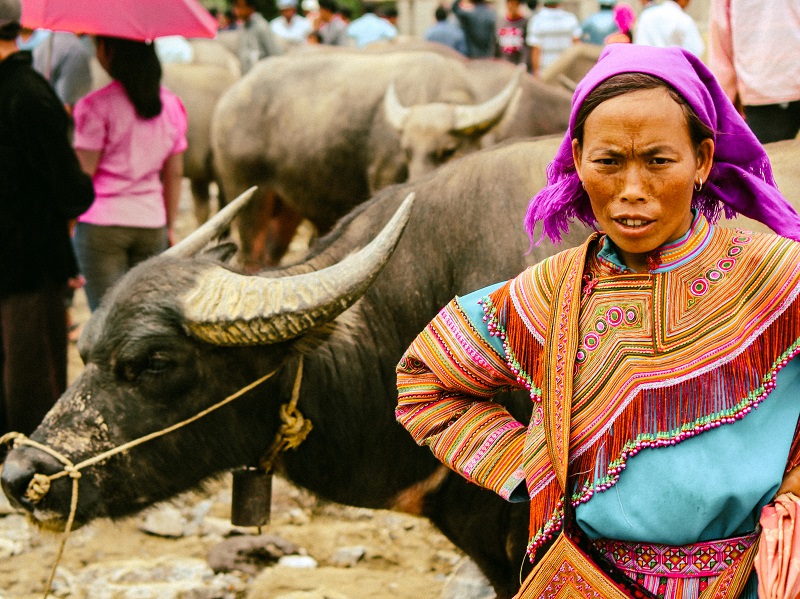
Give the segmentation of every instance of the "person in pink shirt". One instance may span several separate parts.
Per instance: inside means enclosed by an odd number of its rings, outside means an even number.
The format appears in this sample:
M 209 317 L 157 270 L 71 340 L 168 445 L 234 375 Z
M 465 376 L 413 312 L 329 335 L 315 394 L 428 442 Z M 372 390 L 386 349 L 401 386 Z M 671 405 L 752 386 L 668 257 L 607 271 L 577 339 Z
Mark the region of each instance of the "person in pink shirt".
M 730 99 L 745 117 L 746 121 L 761 143 L 765 143 L 794 138 L 800 131 L 800 2 L 796 0 L 712 0 L 710 8 L 708 65 Z
M 183 170 L 183 153 L 186 148 L 187 117 L 184 106 L 178 97 L 160 84 L 161 68 L 153 44 L 116 38 L 97 37 L 97 59 L 115 81 L 79 100 L 74 109 L 75 128 L 74 145 L 83 168 L 93 179 L 96 199 L 90 208 L 78 218 L 73 241 L 81 270 L 86 279 L 85 289 L 90 309 L 95 310 L 105 292 L 136 264 L 166 249 L 169 245 L 179 200 Z
M 624 2 L 619 2 L 613 6 L 613 14 L 614 20 L 618 28 L 618 31 L 607 36 L 604 41 L 604 44 L 617 43 L 632 43 L 632 32 L 636 19 L 636 13 L 630 5 Z

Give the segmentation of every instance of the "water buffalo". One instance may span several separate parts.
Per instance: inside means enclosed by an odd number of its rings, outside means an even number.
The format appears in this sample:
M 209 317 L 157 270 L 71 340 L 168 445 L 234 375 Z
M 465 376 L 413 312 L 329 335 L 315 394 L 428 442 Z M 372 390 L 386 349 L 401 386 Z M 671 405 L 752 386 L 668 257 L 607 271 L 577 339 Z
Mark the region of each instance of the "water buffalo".
M 483 137 L 482 142 L 484 147 L 507 140 L 534 137 L 564 132 L 568 128 L 572 94 L 559 86 L 549 84 L 527 73 L 522 75 L 520 82 L 520 88 L 499 123 Z M 495 59 L 473 59 L 465 62 L 477 101 L 483 101 L 497 94 L 515 73 L 517 67 L 506 61 Z
M 577 84 L 596 63 L 602 51 L 602 46 L 583 43 L 576 43 L 563 52 L 558 59 L 541 72 L 541 79 L 544 83 L 562 86 L 571 92 L 573 92 Z
M 109 294 L 89 322 L 78 346 L 87 367 L 30 437 L 77 461 L 189 417 L 266 373 L 278 369 L 274 377 L 230 405 L 185 428 L 83 470 L 77 512 L 78 523 L 98 517 L 121 517 L 193 486 L 206 477 L 240 465 L 256 463 L 276 434 L 279 406 L 288 400 L 301 354 L 304 358 L 304 371 L 298 408 L 314 424 L 309 437 L 295 450 L 286 451 L 280 463 L 281 475 L 327 499 L 356 506 L 401 509 L 426 516 L 481 567 L 502 599 L 508 599 L 516 589 L 527 536 L 527 505 L 511 504 L 449 472 L 395 422 L 395 366 L 408 344 L 449 298 L 508 277 L 554 250 L 545 244 L 526 256 L 528 242 L 520 223 L 529 198 L 542 185 L 545 167 L 557 146 L 558 139 L 503 145 L 458 159 L 415 182 L 390 187 L 352 211 L 300 263 L 252 276 L 239 275 L 207 255 L 156 257 L 134 268 Z M 34 472 L 51 473 L 61 468 L 52 457 L 24 445 L 8 453 L 2 476 L 3 489 L 15 504 L 30 511 L 33 518 L 49 528 L 63 528 L 70 501 L 69 479 L 54 480 L 48 494 L 36 506 L 23 496 Z M 342 297 L 340 262 L 374 238 L 412 189 L 417 195 L 407 228 L 385 268 L 358 300 L 358 284 Z M 312 288 L 317 297 L 312 308 L 300 286 L 307 277 L 317 277 Z M 526 397 L 515 395 L 512 403 L 520 418 L 525 418 Z M 206 240 L 188 240 L 197 251 Z
M 412 178 L 461 154 L 480 148 L 480 137 L 498 122 L 513 95 L 514 80 L 495 96 L 477 105 L 464 62 L 426 51 L 375 53 L 345 51 L 298 54 L 264 59 L 221 98 L 212 121 L 213 156 L 226 194 L 231 197 L 256 184 L 262 197 L 253 202 L 239 220 L 243 254 L 250 264 L 275 263 L 283 254 L 301 217 L 309 218 L 323 233 L 356 204 L 366 200 L 377 189 Z M 394 123 L 403 131 L 398 134 L 383 114 L 384 97 L 401 100 L 407 108 Z M 396 95 L 386 94 L 391 82 L 396 85 Z
M 784 196 L 792 202 L 796 209 L 800 212 L 800 169 L 796 168 L 800 158 L 800 139 L 770 143 L 765 146 L 771 162 L 776 182 Z M 760 232 L 769 232 L 769 228 L 761 223 L 739 216 L 732 223 L 736 226 Z
M 209 186 L 211 182 L 217 181 L 212 155 L 210 136 L 212 115 L 218 100 L 239 78 L 234 69 L 211 64 L 166 64 L 164 68 L 163 83 L 181 98 L 186 108 L 189 123 L 187 133 L 188 146 L 184 156 L 184 176 L 190 180 L 196 221 L 199 225 L 207 220 L 210 212 L 210 197 Z M 219 188 L 219 204 L 224 205 L 224 192 Z
M 241 66 L 236 52 L 229 49 L 223 41 L 222 35 L 214 39 L 208 39 L 198 38 L 190 40 L 193 53 L 192 64 L 214 65 L 225 69 L 237 77 L 241 77 Z

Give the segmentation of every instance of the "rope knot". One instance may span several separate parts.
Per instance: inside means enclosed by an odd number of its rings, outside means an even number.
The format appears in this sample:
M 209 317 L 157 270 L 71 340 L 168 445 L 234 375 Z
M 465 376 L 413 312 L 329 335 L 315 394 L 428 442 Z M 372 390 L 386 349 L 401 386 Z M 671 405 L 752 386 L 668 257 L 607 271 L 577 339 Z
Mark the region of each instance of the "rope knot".
M 51 482 L 49 476 L 39 473 L 33 475 L 24 496 L 27 500 L 34 504 L 40 502 L 49 491 Z
M 279 436 L 283 438 L 283 446 L 288 449 L 292 449 L 297 447 L 303 442 L 310 432 L 312 428 L 312 422 L 305 419 L 300 411 L 293 407 L 285 404 L 280 407 L 280 418 L 283 423 L 279 432 Z
M 64 467 L 64 470 L 71 478 L 76 480 L 82 478 L 82 473 L 73 465 L 68 465 Z

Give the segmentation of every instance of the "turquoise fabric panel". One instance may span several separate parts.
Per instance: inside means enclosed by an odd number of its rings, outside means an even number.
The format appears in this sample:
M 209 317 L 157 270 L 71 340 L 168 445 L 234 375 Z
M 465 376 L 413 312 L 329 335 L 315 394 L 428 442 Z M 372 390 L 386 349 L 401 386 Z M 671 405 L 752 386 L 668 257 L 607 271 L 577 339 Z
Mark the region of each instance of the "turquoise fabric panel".
M 590 537 L 679 545 L 743 535 L 755 529 L 761 510 L 773 497 L 780 485 L 800 412 L 800 361 L 794 359 L 778 373 L 776 389 L 758 407 L 740 421 L 711 430 L 671 447 L 643 450 L 630 459 L 617 484 L 608 491 L 595 494 L 591 500 L 576 509 L 576 520 Z
M 487 342 L 503 357 L 506 355 L 502 345 L 502 341 L 497 337 L 490 336 L 486 323 L 483 320 L 484 315 L 483 306 L 477 302 L 499 288 L 507 282 L 505 281 L 484 288 L 461 297 L 457 297 L 456 301 L 472 323 L 476 329 Z

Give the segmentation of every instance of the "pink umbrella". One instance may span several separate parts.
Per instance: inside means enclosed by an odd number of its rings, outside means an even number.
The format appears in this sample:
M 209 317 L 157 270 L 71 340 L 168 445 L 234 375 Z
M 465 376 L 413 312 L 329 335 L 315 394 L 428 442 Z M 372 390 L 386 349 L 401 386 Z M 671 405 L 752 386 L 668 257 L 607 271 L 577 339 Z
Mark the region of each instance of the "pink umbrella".
M 197 0 L 22 0 L 22 25 L 32 29 L 43 28 L 148 41 L 163 36 L 174 35 L 213 38 L 217 31 L 217 21 Z

